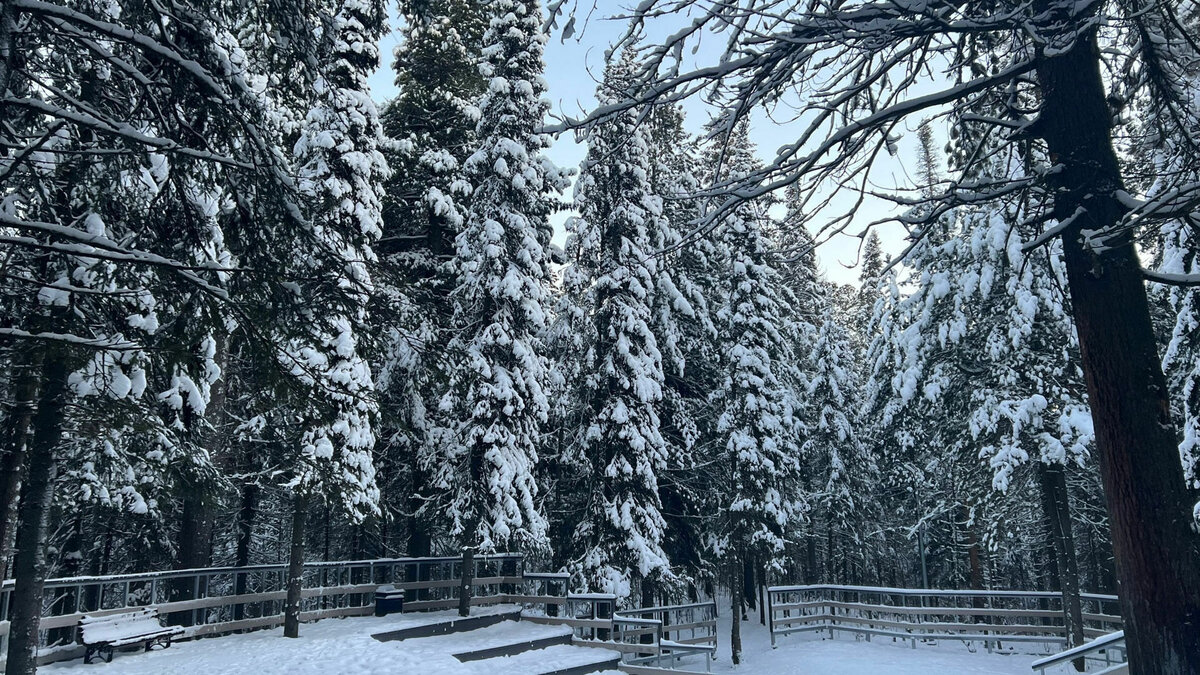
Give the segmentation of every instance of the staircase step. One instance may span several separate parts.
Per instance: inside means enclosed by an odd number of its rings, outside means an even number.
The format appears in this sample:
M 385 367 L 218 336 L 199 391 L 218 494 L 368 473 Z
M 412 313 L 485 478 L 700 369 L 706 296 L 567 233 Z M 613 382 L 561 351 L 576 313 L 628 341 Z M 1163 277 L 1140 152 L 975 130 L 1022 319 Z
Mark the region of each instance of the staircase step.
M 710 675 L 706 672 L 689 670 L 673 669 L 649 666 L 626 664 L 620 664 L 620 672 L 630 675 Z
M 441 621 L 436 621 L 372 635 L 374 639 L 383 642 L 422 638 L 476 630 L 508 621 L 515 622 L 519 621 L 521 611 L 518 607 L 510 611 L 491 613 L 478 616 L 456 617 Z
M 487 661 L 491 674 L 500 675 L 585 675 L 618 669 L 621 655 L 616 651 L 567 645 L 556 645 L 541 649 L 523 652 L 509 657 L 496 657 Z
M 462 662 L 512 656 L 529 651 L 539 650 L 558 645 L 570 645 L 572 640 L 572 629 L 565 626 L 550 626 L 534 624 L 522 621 L 504 623 L 476 631 L 472 636 L 469 650 L 454 653 L 455 658 Z

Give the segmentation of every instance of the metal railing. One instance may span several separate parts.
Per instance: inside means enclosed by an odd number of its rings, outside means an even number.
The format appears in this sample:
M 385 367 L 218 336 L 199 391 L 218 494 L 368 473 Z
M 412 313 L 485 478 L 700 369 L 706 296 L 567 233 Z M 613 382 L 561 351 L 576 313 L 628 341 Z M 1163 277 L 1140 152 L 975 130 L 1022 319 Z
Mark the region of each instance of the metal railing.
M 1113 675 L 1128 672 L 1127 655 L 1123 631 L 1117 631 L 1097 638 L 1085 644 L 1072 648 L 1051 656 L 1034 661 L 1032 669 L 1043 675 L 1048 668 L 1069 663 L 1081 658 L 1091 662 L 1103 664 L 1104 668 L 1095 675 L 1104 674 Z
M 282 622 L 286 590 L 287 565 L 280 564 L 183 570 L 135 574 L 47 579 L 43 593 L 40 645 L 44 651 L 66 648 L 64 658 L 73 656 L 79 619 L 86 614 L 100 616 L 154 605 L 170 623 L 185 626 L 187 638 L 274 626 Z M 330 617 L 367 615 L 372 612 L 375 592 L 380 585 L 390 584 L 406 592 L 405 608 L 418 611 L 457 607 L 463 568 L 462 557 L 436 557 L 305 563 L 304 567 L 301 615 L 304 621 Z M 473 564 L 472 604 L 505 602 L 527 581 L 523 573 L 523 557 L 519 554 L 476 555 Z M 0 588 L 0 652 L 6 650 L 13 581 L 9 579 Z
M 662 640 L 681 644 L 717 647 L 717 610 L 715 602 L 706 602 L 634 609 L 624 609 L 619 611 L 619 616 L 657 620 L 662 624 Z
M 950 591 L 826 585 L 778 586 L 768 588 L 768 619 L 773 647 L 779 636 L 797 632 L 812 631 L 847 632 L 864 635 L 869 640 L 872 635 L 912 641 L 914 649 L 918 640 L 949 639 L 983 643 L 989 651 L 1006 642 L 1042 643 L 1047 651 L 1066 645 L 1067 639 L 1061 594 L 1050 592 L 1000 591 Z M 1083 593 L 1085 634 L 1092 638 L 1121 628 L 1116 596 Z
M 634 609 L 617 609 L 618 597 L 611 594 L 570 594 L 565 598 L 563 615 L 554 618 L 526 615 L 524 619 L 555 623 L 573 627 L 575 643 L 621 651 L 626 672 L 641 672 L 647 668 L 675 669 L 683 658 L 694 655 L 704 655 L 707 667 L 715 653 L 717 642 L 715 602 Z

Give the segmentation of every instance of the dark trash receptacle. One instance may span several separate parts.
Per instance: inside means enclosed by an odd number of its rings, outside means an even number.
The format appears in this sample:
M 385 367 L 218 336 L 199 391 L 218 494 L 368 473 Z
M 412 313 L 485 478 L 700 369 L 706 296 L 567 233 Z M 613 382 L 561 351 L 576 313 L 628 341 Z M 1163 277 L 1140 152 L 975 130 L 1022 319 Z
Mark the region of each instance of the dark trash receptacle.
M 404 592 L 390 585 L 379 587 L 375 594 L 375 608 L 374 612 L 375 616 L 380 617 L 395 613 L 403 612 Z

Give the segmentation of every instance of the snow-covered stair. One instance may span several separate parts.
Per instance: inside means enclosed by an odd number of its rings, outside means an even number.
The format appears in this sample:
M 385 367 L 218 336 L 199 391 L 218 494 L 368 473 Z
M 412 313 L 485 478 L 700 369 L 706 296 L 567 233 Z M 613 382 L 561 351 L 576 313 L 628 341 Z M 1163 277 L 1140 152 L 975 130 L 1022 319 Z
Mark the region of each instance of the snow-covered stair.
M 567 626 L 541 625 L 517 621 L 506 621 L 492 626 L 472 631 L 469 636 L 469 643 L 463 646 L 462 650 L 453 652 L 455 658 L 463 662 L 476 661 L 500 657 L 512 656 L 529 651 L 540 650 L 559 645 L 570 645 L 572 641 L 572 630 Z
M 572 631 L 569 627 L 520 621 L 519 612 L 494 612 L 462 619 L 457 617 L 412 626 L 373 635 L 375 639 L 384 642 L 402 640 L 419 643 L 421 647 L 451 654 L 464 666 L 466 672 L 482 675 L 582 675 L 617 672 L 621 655 L 618 651 L 572 645 Z
M 611 650 L 576 646 L 564 644 L 523 652 L 510 656 L 501 656 L 473 662 L 477 673 L 490 675 L 584 675 L 616 670 L 620 660 L 620 653 Z

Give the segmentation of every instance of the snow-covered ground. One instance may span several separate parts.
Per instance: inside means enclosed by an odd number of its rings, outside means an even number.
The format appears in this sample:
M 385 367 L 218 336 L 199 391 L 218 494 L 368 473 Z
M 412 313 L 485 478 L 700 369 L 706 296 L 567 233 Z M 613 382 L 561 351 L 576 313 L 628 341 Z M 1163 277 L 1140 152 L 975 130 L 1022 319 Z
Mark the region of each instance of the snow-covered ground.
M 460 663 L 452 654 L 488 646 L 500 633 L 514 631 L 518 626 L 503 625 L 479 631 L 428 638 L 382 643 L 371 639 L 371 634 L 427 622 L 435 616 L 424 614 L 374 618 L 332 619 L 302 626 L 299 640 L 283 639 L 281 629 L 186 642 L 149 653 L 117 653 L 112 663 L 85 665 L 79 660 L 45 666 L 40 672 L 57 675 L 463 675 L 526 675 L 531 658 L 540 666 L 569 662 L 582 650 L 559 647 L 512 658 Z M 715 674 L 735 672 L 753 675 L 1033 675 L 1029 665 L 1036 657 L 1029 654 L 989 654 L 981 650 L 973 654 L 960 641 L 910 648 L 909 644 L 876 639 L 872 644 L 840 634 L 834 641 L 809 634 L 781 638 L 777 649 L 771 650 L 768 632 L 755 621 L 744 623 L 743 665 L 735 669 L 730 663 L 728 648 L 728 616 L 722 616 L 719 655 L 712 669 Z M 543 631 L 547 628 L 523 624 L 522 630 Z M 685 666 L 703 672 L 702 660 Z
M 840 632 L 832 641 L 825 632 L 824 637 L 811 633 L 789 635 L 777 638 L 778 649 L 771 650 L 769 632 L 756 620 L 743 623 L 743 645 L 742 664 L 736 668 L 729 662 L 729 618 L 727 610 L 719 619 L 720 626 L 718 660 L 713 664 L 712 673 L 741 673 L 745 675 L 1033 675 L 1030 665 L 1039 655 L 1024 653 L 990 654 L 980 647 L 973 654 L 962 641 L 943 641 L 937 645 L 918 643 L 916 651 L 909 642 L 894 642 L 889 639 L 876 637 L 872 643 Z M 697 670 L 704 671 L 701 663 Z

